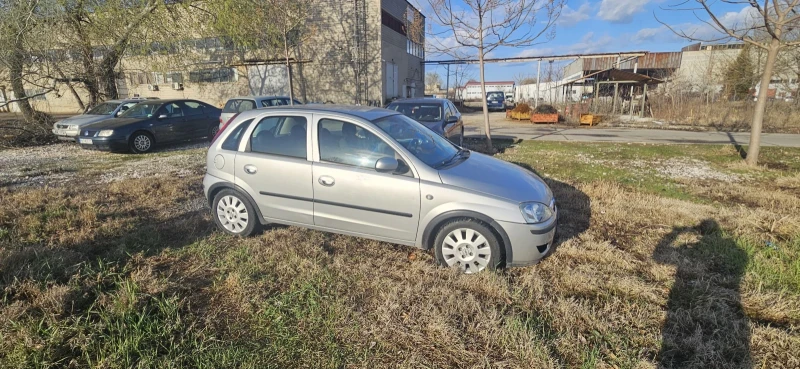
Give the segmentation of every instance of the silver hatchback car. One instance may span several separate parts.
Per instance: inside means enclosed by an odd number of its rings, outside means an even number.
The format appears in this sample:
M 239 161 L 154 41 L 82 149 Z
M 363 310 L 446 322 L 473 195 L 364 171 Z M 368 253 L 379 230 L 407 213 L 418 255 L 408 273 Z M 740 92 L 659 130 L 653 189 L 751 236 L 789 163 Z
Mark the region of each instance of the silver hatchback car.
M 557 222 L 557 207 L 552 191 L 539 176 L 514 164 L 460 148 L 417 122 L 395 111 L 378 108 L 328 105 L 300 106 L 246 111 L 231 119 L 215 137 L 208 151 L 204 190 L 218 228 L 232 235 L 249 236 L 263 225 L 271 223 L 299 226 L 435 250 L 437 261 L 443 265 L 460 268 L 465 274 L 506 266 L 522 266 L 536 263 L 551 251 Z

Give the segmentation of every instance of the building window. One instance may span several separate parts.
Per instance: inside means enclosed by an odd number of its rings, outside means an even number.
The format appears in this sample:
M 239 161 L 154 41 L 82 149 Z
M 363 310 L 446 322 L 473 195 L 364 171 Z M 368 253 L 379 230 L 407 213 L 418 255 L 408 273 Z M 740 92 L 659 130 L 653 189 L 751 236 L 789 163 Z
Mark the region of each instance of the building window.
M 196 83 L 209 83 L 232 82 L 236 81 L 236 73 L 234 69 L 226 68 L 221 69 L 207 69 L 195 71 L 189 73 L 189 81 Z
M 407 52 L 412 55 L 422 59 L 424 59 L 424 47 L 422 44 L 418 43 L 415 42 L 410 39 L 407 39 Z
M 406 36 L 406 30 L 404 22 L 388 13 L 388 12 L 382 9 L 381 17 L 382 25 L 386 26 L 396 32 Z

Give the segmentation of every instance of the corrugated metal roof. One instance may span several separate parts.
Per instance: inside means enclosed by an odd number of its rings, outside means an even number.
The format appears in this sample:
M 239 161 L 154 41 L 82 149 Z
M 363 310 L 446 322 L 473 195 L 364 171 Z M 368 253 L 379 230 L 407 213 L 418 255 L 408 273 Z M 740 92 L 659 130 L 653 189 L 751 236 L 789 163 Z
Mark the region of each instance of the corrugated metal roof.
M 682 52 L 654 52 L 635 58 L 621 62 L 618 69 L 628 70 L 632 70 L 638 60 L 638 69 L 678 69 L 681 64 Z M 583 71 L 595 71 L 615 68 L 618 58 L 614 57 L 605 57 L 607 58 L 583 59 Z
M 565 85 L 579 81 L 584 80 L 598 76 L 601 81 L 609 81 L 632 82 L 640 84 L 656 84 L 663 83 L 663 81 L 643 74 L 635 73 L 612 68 L 600 71 L 560 84 Z

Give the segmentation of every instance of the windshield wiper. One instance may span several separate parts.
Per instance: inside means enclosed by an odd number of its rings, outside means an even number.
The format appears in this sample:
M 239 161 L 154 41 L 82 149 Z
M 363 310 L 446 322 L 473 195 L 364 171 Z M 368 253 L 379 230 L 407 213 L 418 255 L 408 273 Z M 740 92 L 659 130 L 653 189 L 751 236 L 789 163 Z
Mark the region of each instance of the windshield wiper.
M 442 162 L 438 167 L 439 168 L 445 167 L 450 165 L 456 162 L 457 159 L 461 159 L 461 158 L 465 159 L 469 157 L 470 153 L 470 151 L 462 148 L 457 151 L 458 152 L 454 154 L 454 156 L 449 159 Z

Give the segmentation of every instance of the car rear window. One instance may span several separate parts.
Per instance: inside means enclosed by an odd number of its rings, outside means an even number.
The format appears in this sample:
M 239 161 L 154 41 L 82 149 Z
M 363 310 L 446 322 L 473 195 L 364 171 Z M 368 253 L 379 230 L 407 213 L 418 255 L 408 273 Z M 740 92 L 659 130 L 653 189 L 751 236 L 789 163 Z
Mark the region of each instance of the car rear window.
M 250 119 L 243 122 L 236 127 L 232 131 L 225 140 L 221 146 L 222 149 L 227 150 L 237 151 L 239 147 L 244 132 L 249 126 L 253 121 L 253 119 Z
M 241 99 L 232 99 L 227 102 L 222 111 L 222 113 L 238 113 L 250 110 L 256 109 L 255 101 L 251 100 Z

